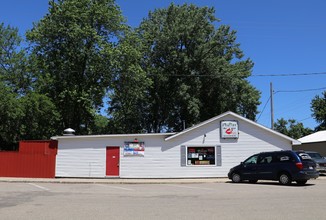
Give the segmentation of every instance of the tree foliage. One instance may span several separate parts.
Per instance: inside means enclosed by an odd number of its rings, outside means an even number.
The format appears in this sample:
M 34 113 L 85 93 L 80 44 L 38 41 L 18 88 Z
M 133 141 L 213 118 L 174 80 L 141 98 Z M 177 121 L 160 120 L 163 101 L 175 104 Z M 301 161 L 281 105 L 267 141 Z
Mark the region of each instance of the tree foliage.
M 52 135 L 56 134 L 56 130 L 58 126 L 58 120 L 56 108 L 53 104 L 51 99 L 43 95 L 33 92 L 33 77 L 30 71 L 30 66 L 31 59 L 22 46 L 22 38 L 19 36 L 17 28 L 6 26 L 2 23 L 0 26 L 0 149 L 12 150 L 17 148 L 19 140 L 30 139 L 49 139 Z
M 102 100 L 106 90 L 110 83 L 112 74 L 111 72 L 112 54 L 115 40 L 119 31 L 123 29 L 121 12 L 115 4 L 113 0 L 60 0 L 49 2 L 49 12 L 44 18 L 34 25 L 33 29 L 27 33 L 28 40 L 32 43 L 33 55 L 35 55 L 37 83 L 37 91 L 47 95 L 54 101 L 55 105 L 60 112 L 62 124 L 62 128 L 73 127 L 79 134 L 84 133 L 88 133 L 88 129 L 93 121 L 95 113 L 103 104 Z
M 98 135 L 103 134 L 107 134 L 111 132 L 109 124 L 109 119 L 107 117 L 100 114 L 95 114 L 94 121 L 92 124 L 92 126 L 90 128 L 91 134 Z
M 30 89 L 31 83 L 31 76 L 28 72 L 27 67 L 27 58 L 25 50 L 21 48 L 20 49 L 22 40 L 18 33 L 18 29 L 10 26 L 5 26 L 5 23 L 0 23 L 0 79 L 5 85 L 9 87 L 11 91 L 18 93 L 24 93 Z
M 19 99 L 20 107 L 23 113 L 20 124 L 21 124 L 19 135 L 20 134 L 19 140 L 44 140 L 48 139 L 57 134 L 61 134 L 62 131 L 58 130 L 60 122 L 60 116 L 56 107 L 50 98 L 44 95 L 33 92 L 31 92 L 24 96 Z
M 259 101 L 260 93 L 250 85 L 246 78 L 250 76 L 253 65 L 252 61 L 248 59 L 242 60 L 244 55 L 236 41 L 236 32 L 231 30 L 229 26 L 221 25 L 215 29 L 217 19 L 214 15 L 214 9 L 206 7 L 201 8 L 193 5 L 186 5 L 178 6 L 171 4 L 167 9 L 158 9 L 148 15 L 140 25 L 137 31 L 143 44 L 144 52 L 141 65 L 152 83 L 147 92 L 147 104 L 142 107 L 145 116 L 142 120 L 147 131 L 161 132 L 163 130 L 177 131 L 182 129 L 184 120 L 189 126 L 229 110 L 239 113 L 251 119 L 255 118 Z
M 11 149 L 15 148 L 15 145 L 19 139 L 20 129 L 20 122 L 22 117 L 24 113 L 20 107 L 19 101 L 17 98 L 16 94 L 11 91 L 9 87 L 2 82 L 0 82 L 0 149 Z
M 236 112 L 253 120 L 257 112 L 260 94 L 247 80 L 251 73 L 253 62 L 249 59 L 245 59 L 236 38 L 236 32 L 226 25 L 219 25 L 213 8 L 185 4 L 180 6 L 172 4 L 169 7 L 152 11 L 136 29 L 126 27 L 120 10 L 113 0 L 49 0 L 49 12 L 25 34 L 29 44 L 28 51 L 22 44 L 22 40 L 17 29 L 0 23 L 0 147 L 12 145 L 23 139 L 47 139 L 54 135 L 59 134 L 66 128 L 71 127 L 79 134 L 125 133 L 180 131 L 183 127 L 184 122 L 189 126 L 229 110 Z M 103 108 L 103 101 L 108 97 L 107 116 L 100 115 Z
M 322 130 L 326 130 L 326 91 L 324 91 L 321 96 L 317 95 L 312 101 L 311 104 L 311 108 L 313 112 L 313 114 L 312 114 L 315 119 L 319 124 L 316 128 L 315 130 L 318 131 Z
M 17 149 L 17 145 L 20 140 L 41 140 L 48 139 L 57 133 L 59 118 L 58 113 L 54 105 L 50 99 L 44 95 L 30 92 L 23 96 L 17 94 L 11 91 L 9 87 L 0 82 L 0 149 Z
M 304 136 L 311 134 L 313 131 L 312 129 L 304 127 L 303 123 L 297 121 L 293 119 L 286 120 L 283 118 L 279 119 L 278 119 L 276 123 L 274 123 L 274 129 L 279 132 L 290 137 L 295 138 L 293 139 L 298 139 Z
M 145 126 L 144 121 L 146 114 L 143 107 L 151 103 L 147 96 L 148 89 L 151 85 L 151 79 L 146 76 L 146 73 L 141 66 L 141 62 L 143 55 L 142 43 L 133 31 L 129 31 L 124 38 L 120 41 L 115 53 L 116 59 L 118 61 L 115 66 L 115 76 L 112 85 L 112 91 L 109 96 L 110 97 L 109 108 L 109 113 L 112 118 L 110 121 L 111 132 L 116 133 L 138 133 L 143 131 Z

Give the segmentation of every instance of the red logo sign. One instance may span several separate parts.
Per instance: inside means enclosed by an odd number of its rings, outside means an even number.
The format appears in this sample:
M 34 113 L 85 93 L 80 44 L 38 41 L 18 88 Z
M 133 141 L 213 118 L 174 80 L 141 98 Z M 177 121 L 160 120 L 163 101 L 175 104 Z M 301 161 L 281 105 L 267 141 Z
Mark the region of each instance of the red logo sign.
M 225 132 L 228 134 L 232 134 L 233 130 L 234 129 L 228 128 Z

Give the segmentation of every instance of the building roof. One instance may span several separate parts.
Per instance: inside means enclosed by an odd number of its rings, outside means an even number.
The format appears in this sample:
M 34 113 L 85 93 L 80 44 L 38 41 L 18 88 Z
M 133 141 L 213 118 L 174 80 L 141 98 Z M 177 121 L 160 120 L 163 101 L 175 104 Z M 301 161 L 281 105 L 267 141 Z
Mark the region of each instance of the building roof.
M 174 133 L 145 133 L 141 134 L 116 134 L 98 135 L 81 135 L 57 136 L 51 137 L 52 140 L 65 139 L 90 138 L 107 138 L 124 137 L 133 137 L 158 136 L 168 136 L 176 134 Z
M 315 133 L 305 136 L 299 139 L 298 139 L 301 143 L 305 143 L 320 142 L 326 142 L 326 130 L 322 131 L 319 131 Z
M 205 125 L 220 119 L 226 116 L 232 116 L 235 118 L 237 118 L 255 126 L 259 128 L 267 131 L 274 135 L 278 136 L 292 142 L 293 145 L 298 145 L 302 144 L 299 141 L 282 134 L 276 131 L 259 124 L 255 122 L 230 111 L 224 113 L 193 126 L 180 132 L 176 133 L 156 133 L 134 134 L 119 134 L 97 135 L 78 135 L 60 136 L 56 136 L 51 138 L 52 140 L 65 139 L 69 139 L 90 138 L 104 138 L 125 137 L 138 137 L 159 136 L 164 136 L 166 142 L 177 137 L 185 134 L 191 131 L 201 127 Z
M 274 135 L 281 137 L 288 140 L 292 142 L 293 145 L 299 145 L 301 144 L 299 141 L 280 133 L 276 131 L 259 124 L 251 120 L 241 116 L 233 112 L 229 111 L 212 118 L 205 121 L 189 128 L 184 130 L 183 131 L 167 137 L 165 140 L 167 141 L 182 135 L 207 124 L 220 119 L 226 116 L 232 116 L 241 120 L 246 121 L 246 122 L 255 126 L 259 128 L 267 131 Z

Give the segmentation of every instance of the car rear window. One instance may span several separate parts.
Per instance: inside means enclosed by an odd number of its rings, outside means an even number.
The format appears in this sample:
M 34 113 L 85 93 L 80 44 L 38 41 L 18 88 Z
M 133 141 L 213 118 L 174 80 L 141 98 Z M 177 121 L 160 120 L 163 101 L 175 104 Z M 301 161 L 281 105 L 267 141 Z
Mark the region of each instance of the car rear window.
M 291 155 L 287 153 L 283 153 L 279 154 L 276 154 L 276 159 L 275 157 L 276 162 L 287 162 L 291 161 L 291 162 L 295 161 L 292 155 Z
M 303 160 L 311 160 L 312 158 L 306 153 L 300 153 L 300 152 L 296 154 Z

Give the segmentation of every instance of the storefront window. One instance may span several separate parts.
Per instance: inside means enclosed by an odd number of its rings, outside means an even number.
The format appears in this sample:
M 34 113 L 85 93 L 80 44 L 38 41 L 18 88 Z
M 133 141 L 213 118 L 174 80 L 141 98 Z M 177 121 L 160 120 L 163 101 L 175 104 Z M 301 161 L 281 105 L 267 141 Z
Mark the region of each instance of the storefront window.
M 187 147 L 187 164 L 190 165 L 214 165 L 216 164 L 215 157 L 215 147 Z

